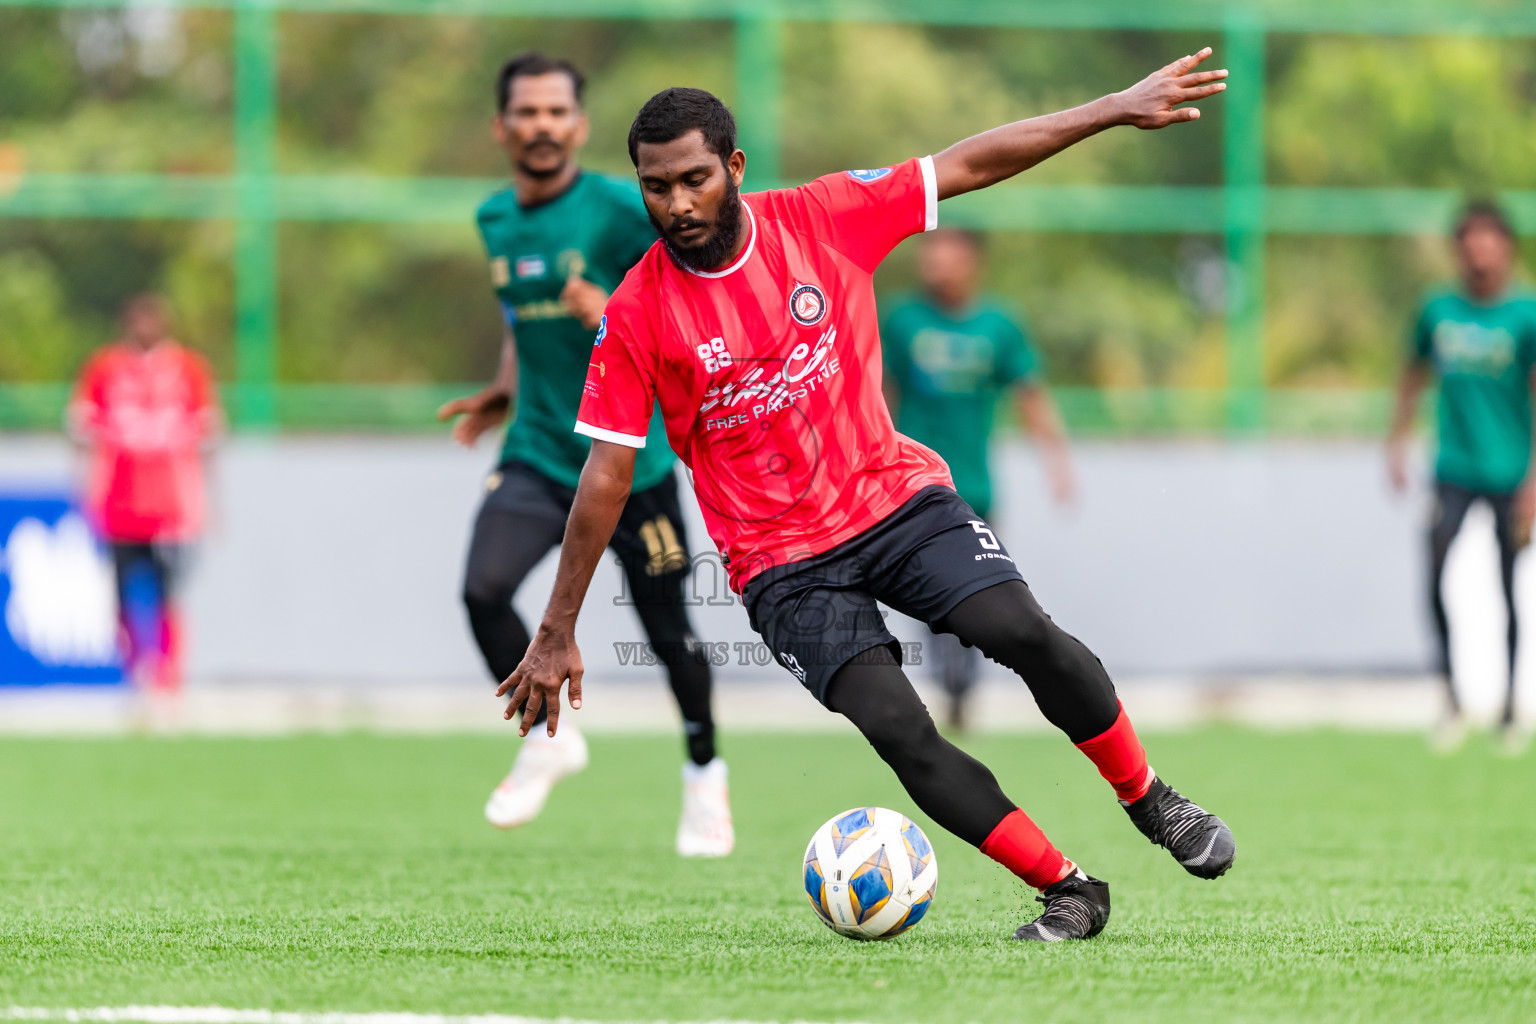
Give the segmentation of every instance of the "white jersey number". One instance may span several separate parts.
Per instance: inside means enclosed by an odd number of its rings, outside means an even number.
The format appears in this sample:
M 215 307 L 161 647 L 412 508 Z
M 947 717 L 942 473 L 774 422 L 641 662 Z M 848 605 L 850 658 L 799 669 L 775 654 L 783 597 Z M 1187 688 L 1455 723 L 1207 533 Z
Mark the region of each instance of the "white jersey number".
M 983 522 L 979 520 L 969 522 L 973 529 L 978 535 L 978 540 L 983 549 L 994 551 L 1000 550 L 1001 546 L 992 530 Z

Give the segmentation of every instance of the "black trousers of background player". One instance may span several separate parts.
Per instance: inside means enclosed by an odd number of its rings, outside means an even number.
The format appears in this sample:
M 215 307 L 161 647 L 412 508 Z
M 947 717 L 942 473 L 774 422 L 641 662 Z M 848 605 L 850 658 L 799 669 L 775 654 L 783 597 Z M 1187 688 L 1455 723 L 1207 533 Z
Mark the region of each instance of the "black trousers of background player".
M 1448 552 L 1471 506 L 1479 500 L 1486 502 L 1493 512 L 1498 543 L 1501 580 L 1507 613 L 1507 636 L 1508 677 L 1502 721 L 1506 726 L 1513 722 L 1515 710 L 1515 669 L 1518 640 L 1518 625 L 1514 594 L 1514 567 L 1520 548 L 1515 535 L 1514 492 L 1475 491 L 1439 481 L 1436 485 L 1436 506 L 1429 535 L 1430 549 L 1430 597 L 1437 642 L 1438 668 L 1444 681 L 1451 708 L 1459 714 L 1461 708 L 1451 669 L 1449 626 L 1442 591 L 1443 575 Z

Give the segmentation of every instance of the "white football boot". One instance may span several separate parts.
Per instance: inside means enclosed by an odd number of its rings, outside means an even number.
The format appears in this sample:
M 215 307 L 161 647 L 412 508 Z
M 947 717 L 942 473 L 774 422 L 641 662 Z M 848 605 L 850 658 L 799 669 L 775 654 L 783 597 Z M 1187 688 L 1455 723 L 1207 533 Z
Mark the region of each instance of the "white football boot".
M 562 725 L 555 737 L 548 737 L 541 722 L 524 740 L 510 771 L 485 804 L 484 814 L 489 823 L 501 829 L 515 828 L 530 822 L 541 812 L 555 783 L 586 768 L 589 760 L 587 745 L 580 732 L 570 723 Z
M 1452 711 L 1445 714 L 1434 726 L 1429 737 L 1430 750 L 1438 755 L 1450 755 L 1459 750 L 1467 740 L 1469 728 L 1466 718 L 1458 711 Z
M 730 854 L 734 847 L 734 831 L 729 802 L 727 765 L 718 756 L 702 767 L 686 761 L 682 766 L 683 786 L 683 811 L 676 838 L 676 852 L 683 857 L 721 857 Z
M 1532 736 L 1531 729 L 1527 726 L 1514 722 L 1502 724 L 1499 730 L 1499 742 L 1496 752 L 1502 757 L 1520 757 L 1525 753 L 1530 744 Z

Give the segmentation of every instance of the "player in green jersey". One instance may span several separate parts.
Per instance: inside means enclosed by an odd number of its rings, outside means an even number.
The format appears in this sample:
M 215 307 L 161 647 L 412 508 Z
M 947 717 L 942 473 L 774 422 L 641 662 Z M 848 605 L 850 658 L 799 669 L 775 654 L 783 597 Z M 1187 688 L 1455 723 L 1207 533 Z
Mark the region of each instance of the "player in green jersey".
M 498 74 L 493 134 L 511 161 L 514 186 L 487 198 L 476 216 L 506 325 L 498 377 L 477 395 L 447 403 L 438 414 L 443 420 L 459 417 L 452 436 L 466 446 L 513 415 L 496 470 L 489 476 L 469 549 L 463 597 L 474 636 L 496 681 L 505 680 L 522 660 L 531 638 L 511 603 L 526 574 L 560 541 L 591 442 L 572 431 L 608 295 L 657 238 L 633 182 L 585 172 L 574 161 L 589 132 L 582 101 L 583 76 L 569 63 L 532 52 L 509 61 Z M 676 847 L 683 856 L 724 856 L 734 845 L 725 763 L 715 756 L 709 657 L 693 636 L 683 597 L 691 564 L 670 449 L 657 416 L 651 423 L 652 442 L 637 457 L 633 488 L 610 546 L 621 561 L 638 615 L 659 661 L 664 664 L 684 722 L 689 755 L 684 767 L 684 806 Z M 587 765 L 586 742 L 566 724 L 557 737 L 540 728 L 529 732 L 510 772 L 485 805 L 486 818 L 501 828 L 522 825 L 537 816 L 555 782 Z
M 1450 750 L 1465 736 L 1465 725 L 1450 666 L 1448 624 L 1441 589 L 1445 558 L 1471 504 L 1486 501 L 1495 516 L 1507 616 L 1508 683 L 1501 721 L 1504 745 L 1513 752 L 1521 748 L 1525 735 L 1516 728 L 1515 671 L 1518 632 L 1514 590 L 1515 556 L 1529 541 L 1533 509 L 1532 438 L 1532 389 L 1536 383 L 1536 296 L 1512 283 L 1517 259 L 1514 231 L 1502 210 L 1488 202 L 1470 204 L 1457 223 L 1454 240 L 1461 286 L 1431 295 L 1421 309 L 1411 335 L 1409 357 L 1399 385 L 1389 441 L 1389 473 L 1396 489 L 1407 489 L 1407 441 L 1418 399 L 1432 375 L 1439 380 L 1438 447 L 1435 468 L 1436 502 L 1430 532 L 1430 592 L 1441 673 L 1447 687 L 1448 713 L 1436 733 L 1436 745 Z
M 940 228 L 921 237 L 917 266 L 923 291 L 891 306 L 880 329 L 886 363 L 886 392 L 900 432 L 937 451 L 948 462 L 957 491 L 982 520 L 989 518 L 992 494 L 988 455 L 997 399 L 1005 392 L 1013 396 L 1021 418 L 1040 447 L 1051 491 L 1057 502 L 1070 502 L 1076 486 L 1060 420 L 1042 379 L 1038 357 L 1019 319 L 980 292 L 983 258 L 981 239 L 971 232 Z M 974 684 L 979 660 L 975 649 L 962 646 L 952 634 L 936 634 L 930 644 L 936 669 L 949 700 L 947 716 L 951 728 L 963 727 L 967 697 Z

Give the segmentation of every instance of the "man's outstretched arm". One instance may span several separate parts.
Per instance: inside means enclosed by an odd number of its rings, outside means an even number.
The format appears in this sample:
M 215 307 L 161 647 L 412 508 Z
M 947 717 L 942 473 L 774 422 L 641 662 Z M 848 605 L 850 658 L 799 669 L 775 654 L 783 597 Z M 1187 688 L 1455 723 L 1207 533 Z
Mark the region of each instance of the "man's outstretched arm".
M 1071 109 L 1016 122 L 959 141 L 933 157 L 938 196 L 941 200 L 996 184 L 1020 173 L 1076 143 L 1115 125 L 1132 125 L 1146 130 L 1199 118 L 1199 109 L 1178 107 L 1182 104 L 1210 96 L 1225 89 L 1226 70 L 1196 72 L 1192 70 L 1212 53 L 1209 47 L 1172 63 L 1125 90 Z
M 631 489 L 637 449 L 616 443 L 594 439 L 582 472 L 565 531 L 555 583 L 544 616 L 519 666 L 496 690 L 498 696 L 512 695 L 503 717 L 509 720 L 526 699 L 526 709 L 519 727 L 520 735 L 526 736 L 543 704 L 548 706 L 547 734 L 555 736 L 560 712 L 560 690 L 566 679 L 570 680 L 569 699 L 572 709 L 580 709 L 583 668 L 574 635 L 577 616 L 596 568 L 614 532 Z
M 456 442 L 471 448 L 482 434 L 501 425 L 510 413 L 517 392 L 518 378 L 518 365 L 515 335 L 510 326 L 504 326 L 503 341 L 497 374 L 492 383 L 473 396 L 451 400 L 440 407 L 437 413 L 438 419 L 445 422 L 457 416 L 463 417 L 453 426 L 451 436 Z

